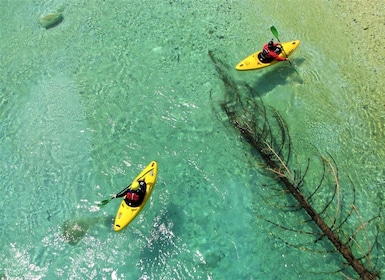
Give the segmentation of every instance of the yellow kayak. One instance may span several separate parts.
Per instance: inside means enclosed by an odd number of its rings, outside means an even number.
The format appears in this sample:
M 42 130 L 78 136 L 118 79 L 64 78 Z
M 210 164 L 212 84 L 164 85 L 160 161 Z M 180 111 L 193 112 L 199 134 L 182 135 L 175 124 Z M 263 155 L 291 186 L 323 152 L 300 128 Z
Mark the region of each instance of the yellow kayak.
M 143 181 L 147 184 L 146 191 L 144 198 L 140 206 L 134 207 L 127 205 L 124 199 L 123 199 L 117 212 L 114 224 L 114 231 L 119 231 L 125 228 L 128 224 L 134 220 L 134 219 L 144 207 L 151 194 L 156 181 L 157 173 L 157 162 L 153 161 L 133 180 L 133 182 L 138 181 Z
M 254 70 L 264 68 L 270 66 L 279 62 L 280 61 L 274 60 L 272 62 L 266 63 L 261 62 L 258 57 L 262 50 L 259 51 L 249 56 L 244 59 L 236 65 L 236 69 L 240 71 L 249 70 Z M 285 57 L 285 52 L 287 56 L 290 56 L 298 46 L 301 42 L 298 40 L 293 40 L 295 41 L 284 42 L 286 43 L 281 43 L 284 51 L 278 56 Z

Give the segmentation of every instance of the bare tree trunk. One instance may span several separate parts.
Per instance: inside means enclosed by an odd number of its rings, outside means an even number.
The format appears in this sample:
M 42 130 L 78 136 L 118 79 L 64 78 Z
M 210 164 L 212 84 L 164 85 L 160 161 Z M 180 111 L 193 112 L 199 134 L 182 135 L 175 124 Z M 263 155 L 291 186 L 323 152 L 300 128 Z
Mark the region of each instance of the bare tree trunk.
M 279 176 L 279 180 L 283 183 L 286 188 L 306 212 L 321 231 L 346 260 L 348 264 L 352 267 L 363 280 L 374 280 L 380 278 L 379 274 L 371 271 L 366 268 L 361 261 L 354 256 L 351 250 L 341 240 L 337 233 L 327 224 L 316 210 L 312 206 L 300 190 L 300 187 L 295 178 L 291 178 L 287 175 L 290 170 L 280 157 L 286 144 L 289 150 L 286 154 L 290 157 L 290 138 L 288 134 L 287 128 L 276 111 L 275 117 L 278 121 L 278 131 L 273 132 L 264 105 L 253 103 L 255 107 L 250 106 L 250 102 L 245 105 L 241 99 L 237 85 L 225 72 L 214 57 L 212 52 L 208 53 L 216 67 L 216 69 L 222 80 L 225 86 L 226 95 L 232 96 L 231 105 L 222 104 L 222 108 L 228 116 L 230 121 L 240 132 L 242 136 L 246 139 L 267 165 L 267 169 Z M 239 114 L 235 108 L 234 101 L 239 105 Z M 246 85 L 248 90 L 252 92 L 252 88 Z
M 324 234 L 331 242 L 334 246 L 342 255 L 345 258 L 349 265 L 353 267 L 356 272 L 360 275 L 361 279 L 368 280 L 372 280 L 376 279 L 378 275 L 374 274 L 365 268 L 361 262 L 356 258 L 354 256 L 350 249 L 344 245 L 340 239 L 317 213 L 302 194 L 302 193 L 298 191 L 286 177 L 282 177 L 281 180 L 289 191 L 300 204 L 301 206 L 308 214 L 314 222 Z

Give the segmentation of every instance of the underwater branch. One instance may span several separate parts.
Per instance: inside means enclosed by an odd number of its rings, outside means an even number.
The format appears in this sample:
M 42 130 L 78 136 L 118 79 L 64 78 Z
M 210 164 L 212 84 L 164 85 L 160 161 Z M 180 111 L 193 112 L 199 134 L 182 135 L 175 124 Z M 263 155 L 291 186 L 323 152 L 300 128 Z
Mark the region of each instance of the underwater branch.
M 212 52 L 209 52 L 209 56 L 214 64 L 219 75 L 224 84 L 225 90 L 225 97 L 229 99 L 221 104 L 221 108 L 226 114 L 231 124 L 240 132 L 242 136 L 253 148 L 256 153 L 264 162 L 267 170 L 273 174 L 277 175 L 277 179 L 295 199 L 299 204 L 300 208 L 304 209 L 313 222 L 321 231 L 321 238 L 325 235 L 335 248 L 363 280 L 373 280 L 379 278 L 379 274 L 366 268 L 359 258 L 355 257 L 351 250 L 348 246 L 348 242 L 344 243 L 336 232 L 338 228 L 333 230 L 338 214 L 339 216 L 340 200 L 339 194 L 337 194 L 337 210 L 332 224 L 330 227 L 321 216 L 325 209 L 320 212 L 316 211 L 305 196 L 301 191 L 301 187 L 304 179 L 304 175 L 298 179 L 295 177 L 296 172 L 291 172 L 288 166 L 291 152 L 291 143 L 288 129 L 286 124 L 277 111 L 272 108 L 272 116 L 268 117 L 268 113 L 261 99 L 242 98 L 240 90 L 234 80 L 230 78 L 225 71 L 224 64 L 215 58 Z M 339 193 L 339 185 L 337 173 L 332 163 L 326 157 L 321 157 L 323 161 L 324 165 L 328 165 L 332 171 L 335 183 L 335 193 Z M 245 85 L 249 92 L 253 92 L 252 87 Z M 272 118 L 274 121 L 274 128 L 272 124 Z

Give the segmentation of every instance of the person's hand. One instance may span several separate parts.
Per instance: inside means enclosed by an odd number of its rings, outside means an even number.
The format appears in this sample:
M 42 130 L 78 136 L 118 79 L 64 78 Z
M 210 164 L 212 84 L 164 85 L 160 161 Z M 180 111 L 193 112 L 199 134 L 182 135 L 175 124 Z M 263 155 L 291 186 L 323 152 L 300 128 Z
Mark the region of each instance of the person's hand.
M 117 195 L 115 194 L 111 196 L 114 198 L 116 198 Z

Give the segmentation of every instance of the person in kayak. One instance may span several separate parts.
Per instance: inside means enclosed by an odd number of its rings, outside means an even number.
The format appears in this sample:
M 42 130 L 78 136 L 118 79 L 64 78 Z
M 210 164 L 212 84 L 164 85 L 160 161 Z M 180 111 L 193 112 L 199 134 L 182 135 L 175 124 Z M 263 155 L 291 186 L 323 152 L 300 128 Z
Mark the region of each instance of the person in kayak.
M 115 199 L 117 197 L 124 197 L 125 202 L 130 206 L 135 207 L 139 206 L 143 201 L 146 191 L 146 183 L 143 181 L 136 181 L 124 191 L 116 195 L 114 195 Z
M 273 61 L 274 59 L 279 61 L 283 61 L 288 60 L 288 58 L 279 56 L 279 55 L 282 51 L 282 45 L 278 43 L 274 43 L 274 42 L 275 41 L 271 40 L 266 44 L 264 45 L 262 50 L 258 55 L 259 60 L 264 63 L 269 63 Z

